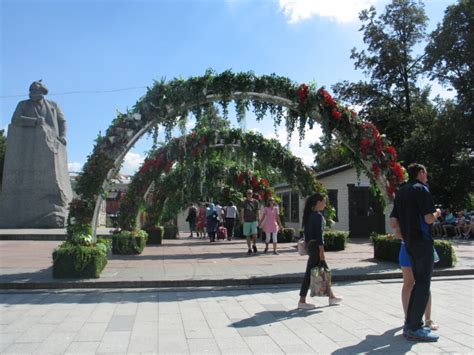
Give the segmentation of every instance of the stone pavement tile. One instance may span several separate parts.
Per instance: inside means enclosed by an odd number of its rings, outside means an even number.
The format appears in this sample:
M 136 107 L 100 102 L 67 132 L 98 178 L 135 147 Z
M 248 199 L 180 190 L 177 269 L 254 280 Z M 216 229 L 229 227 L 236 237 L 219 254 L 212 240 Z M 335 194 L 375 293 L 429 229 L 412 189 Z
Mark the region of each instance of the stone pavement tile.
M 252 352 L 247 344 L 244 339 L 239 336 L 235 337 L 215 337 L 215 340 L 222 354 L 252 354 Z
M 34 316 L 27 318 L 23 316 L 21 316 L 6 326 L 3 330 L 5 332 L 24 332 L 34 326 L 32 325 L 38 324 L 41 318 L 40 316 Z
M 209 338 L 211 339 L 188 339 L 188 343 L 189 351 L 190 354 L 219 354 L 221 353 L 218 346 L 216 342 L 213 338 Z
M 114 316 L 129 316 L 133 315 L 134 316 L 136 314 L 138 305 L 135 303 L 127 303 L 123 304 L 117 304 L 114 311 Z
M 115 331 L 111 332 L 105 332 L 97 349 L 97 353 L 115 353 L 126 352 L 129 346 L 130 334 L 132 332 L 120 331 Z
M 137 318 L 133 326 L 131 337 L 134 338 L 140 338 L 144 336 L 149 336 L 158 335 L 158 329 L 159 331 L 158 323 L 156 322 L 144 321 L 139 321 Z
M 58 333 L 53 333 L 45 339 L 35 351 L 35 352 L 39 353 L 50 354 L 63 354 L 69 346 L 73 340 L 76 333 L 72 332 L 56 332 Z
M 41 342 L 51 334 L 56 327 L 56 325 L 46 324 L 35 324 L 30 328 L 25 331 L 16 341 L 18 343 L 26 343 Z
M 205 318 L 209 327 L 212 329 L 214 328 L 218 328 L 225 327 L 231 324 L 232 322 L 225 313 L 207 313 L 206 315 L 205 313 Z
M 95 354 L 100 342 L 94 342 L 90 341 L 90 342 L 85 341 L 83 342 L 79 342 L 73 341 L 66 350 L 65 354 L 67 355 L 72 354 Z
M 68 316 L 69 311 L 67 309 L 66 311 L 54 309 L 55 310 L 50 310 L 45 314 L 44 314 L 40 320 L 41 325 L 42 324 L 57 324 L 63 322 Z
M 13 343 L 8 347 L 2 351 L 2 355 L 9 354 L 34 354 L 36 349 L 37 349 L 40 344 L 40 342 L 29 342 L 27 343 Z
M 267 336 L 256 336 L 254 337 L 249 337 L 245 338 L 245 340 L 252 352 L 256 354 L 283 354 L 282 349 L 275 343 L 271 337 Z
M 132 330 L 135 320 L 135 315 L 114 315 L 109 322 L 106 331 L 107 332 L 133 331 Z
M 166 330 L 170 329 L 175 330 L 183 330 L 184 326 L 183 321 L 180 314 L 178 313 L 168 314 L 170 313 L 166 313 L 164 314 L 160 314 L 158 318 L 158 325 L 160 330 Z
M 128 353 L 138 353 L 153 352 L 157 353 L 159 348 L 158 345 L 158 336 L 154 337 L 150 337 L 136 338 L 131 338 L 128 346 Z
M 158 303 L 152 304 L 144 303 L 140 303 L 142 304 L 138 304 L 137 312 L 136 313 L 136 318 L 135 318 L 137 322 L 147 322 L 151 321 L 158 322 Z
M 159 332 L 158 347 L 158 354 L 164 354 L 189 353 L 189 349 L 187 340 L 183 334 L 173 334 L 175 335 L 170 334 L 166 336 L 164 336 Z
M 65 321 L 59 324 L 57 324 L 57 326 L 54 330 L 54 332 L 78 332 L 81 330 L 85 323 L 85 321 L 71 321 L 67 318 Z
M 23 316 L 25 313 L 24 311 L 15 309 L 16 310 L 10 310 L 6 309 L 8 310 L 2 310 L 0 313 L 0 324 L 5 325 L 6 325 L 10 324 L 19 319 L 19 317 Z
M 81 329 L 77 334 L 74 341 L 90 341 L 94 342 L 97 341 L 101 341 L 106 329 L 107 329 L 108 323 L 90 323 L 86 322 Z
M 207 323 L 203 322 L 199 327 L 199 325 L 193 324 L 194 325 L 188 327 L 186 324 L 184 327 L 185 335 L 187 339 L 206 339 L 213 338 L 213 335 L 210 329 L 208 328 Z
M 21 336 L 22 332 L 0 332 L 0 353 L 1 353 L 12 344 L 16 342 L 14 341 L 19 338 Z
M 98 304 L 97 306 L 92 313 L 87 321 L 87 322 L 94 323 L 108 323 L 111 319 L 114 313 L 115 307 L 115 305 L 105 304 Z

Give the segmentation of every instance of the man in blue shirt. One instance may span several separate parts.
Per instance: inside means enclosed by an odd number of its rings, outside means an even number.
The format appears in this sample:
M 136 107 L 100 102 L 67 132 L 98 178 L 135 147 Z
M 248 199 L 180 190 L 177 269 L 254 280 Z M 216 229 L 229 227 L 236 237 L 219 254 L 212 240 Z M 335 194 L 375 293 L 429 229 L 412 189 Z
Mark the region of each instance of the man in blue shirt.
M 392 225 L 399 229 L 404 240 L 412 263 L 412 267 L 415 280 L 415 285 L 412 290 L 408 306 L 406 322 L 404 329 L 404 334 L 409 340 L 422 341 L 437 341 L 439 337 L 423 326 L 422 318 L 430 293 L 430 286 L 434 263 L 433 251 L 434 245 L 429 226 L 441 216 L 441 210 L 435 208 L 427 183 L 428 177 L 427 170 L 423 165 L 414 163 L 408 166 L 409 182 L 399 188 L 395 196 L 394 205 L 391 215 Z

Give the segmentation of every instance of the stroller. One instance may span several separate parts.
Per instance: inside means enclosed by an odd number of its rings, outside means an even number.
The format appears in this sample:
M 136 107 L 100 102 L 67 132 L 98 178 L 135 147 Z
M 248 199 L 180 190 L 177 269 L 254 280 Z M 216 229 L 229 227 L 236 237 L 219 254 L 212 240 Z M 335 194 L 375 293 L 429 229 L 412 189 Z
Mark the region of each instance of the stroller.
M 218 240 L 223 239 L 223 240 L 227 238 L 227 228 L 223 226 L 219 226 L 217 230 L 217 238 Z

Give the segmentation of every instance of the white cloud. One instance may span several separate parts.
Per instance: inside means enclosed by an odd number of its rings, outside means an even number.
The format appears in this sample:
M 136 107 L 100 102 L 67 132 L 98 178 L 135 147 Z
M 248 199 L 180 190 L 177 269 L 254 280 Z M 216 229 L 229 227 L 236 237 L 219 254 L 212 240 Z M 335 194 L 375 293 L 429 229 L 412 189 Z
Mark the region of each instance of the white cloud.
M 290 143 L 289 148 L 292 154 L 302 159 L 303 162 L 307 165 L 312 165 L 314 160 L 314 155 L 312 151 L 309 147 L 309 145 L 319 141 L 322 134 L 322 130 L 319 125 L 315 125 L 312 130 L 306 130 L 305 136 L 300 145 L 299 140 L 299 134 L 296 130 L 292 134 Z M 282 145 L 286 146 L 287 144 L 288 135 L 284 127 L 279 127 L 277 132 L 269 132 L 263 133 L 263 136 L 268 139 L 274 138 L 278 140 Z
M 296 23 L 300 21 L 306 20 L 314 16 L 327 17 L 340 23 L 350 23 L 358 20 L 358 15 L 361 10 L 368 8 L 381 0 L 333 0 L 329 1 L 323 0 L 279 0 L 279 4 L 280 8 L 287 18 L 289 23 Z
M 125 156 L 123 165 L 120 171 L 122 174 L 129 175 L 133 175 L 138 169 L 142 164 L 145 158 L 145 156 L 135 152 L 129 151 Z
M 70 162 L 72 163 L 68 163 L 68 171 L 71 172 L 78 172 L 82 171 L 82 166 L 84 165 L 78 162 Z

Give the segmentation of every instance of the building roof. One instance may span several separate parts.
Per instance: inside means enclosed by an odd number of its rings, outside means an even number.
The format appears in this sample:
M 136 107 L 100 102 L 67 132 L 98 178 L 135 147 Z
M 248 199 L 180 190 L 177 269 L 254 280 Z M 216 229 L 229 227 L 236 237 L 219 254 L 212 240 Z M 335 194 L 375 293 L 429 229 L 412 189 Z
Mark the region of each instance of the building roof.
M 340 166 L 316 173 L 316 177 L 319 179 L 333 175 L 338 174 L 336 173 L 342 172 L 348 170 L 352 168 L 352 165 L 350 164 L 345 164 Z

